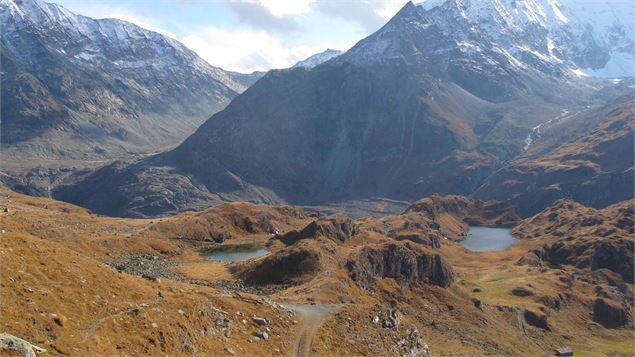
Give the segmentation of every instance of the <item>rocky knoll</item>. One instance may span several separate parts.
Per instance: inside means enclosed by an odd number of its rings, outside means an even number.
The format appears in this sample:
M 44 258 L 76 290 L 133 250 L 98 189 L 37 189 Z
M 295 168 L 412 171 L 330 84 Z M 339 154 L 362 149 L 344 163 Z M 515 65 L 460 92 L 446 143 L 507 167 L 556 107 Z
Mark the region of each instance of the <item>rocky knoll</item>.
M 441 255 L 432 252 L 410 242 L 402 243 L 393 242 L 381 245 L 364 247 L 358 252 L 352 255 L 346 264 L 346 268 L 349 270 L 351 278 L 362 287 L 368 288 L 373 286 L 378 278 L 393 278 L 401 285 L 407 287 L 422 286 L 426 284 L 432 284 L 444 287 L 448 287 L 454 280 L 453 270 L 449 264 L 445 262 Z
M 300 240 L 310 238 L 326 237 L 334 240 L 337 242 L 344 243 L 351 239 L 356 234 L 359 232 L 359 228 L 355 222 L 349 218 L 344 216 L 335 216 L 333 217 L 328 217 L 316 220 L 312 222 L 301 230 L 300 231 L 296 230 L 288 232 L 282 235 L 277 235 L 273 238 L 282 242 L 286 245 L 290 245 Z
M 514 206 L 508 203 L 500 201 L 484 201 L 463 196 L 451 195 L 442 196 L 438 195 L 432 195 L 416 202 L 406 209 L 405 214 L 413 212 L 422 213 L 434 221 L 442 221 L 444 216 L 451 215 L 471 225 L 488 226 L 511 225 L 520 221 L 520 217 L 516 214 L 516 210 Z
M 328 217 L 314 221 L 301 230 L 295 230 L 273 238 L 271 242 L 280 241 L 286 245 L 268 256 L 252 262 L 240 263 L 232 267 L 234 273 L 247 282 L 253 284 L 273 284 L 305 282 L 324 272 L 344 271 L 358 287 L 372 288 L 379 279 L 392 278 L 405 288 L 421 287 L 426 284 L 433 284 L 447 288 L 453 281 L 453 270 L 440 254 L 433 252 L 422 245 L 411 242 L 397 242 L 381 237 L 379 243 L 373 245 L 363 244 L 355 244 L 352 239 L 355 236 L 367 236 L 368 232 L 363 230 L 353 221 L 344 217 Z
M 543 262 L 553 265 L 568 264 L 580 268 L 593 270 L 602 269 L 608 269 L 617 273 L 627 282 L 634 283 L 634 251 L 635 245 L 633 211 L 633 200 L 625 201 L 600 210 L 587 207 L 570 200 L 559 200 L 555 204 L 533 217 L 524 221 L 514 229 L 513 233 L 517 238 L 543 240 L 550 242 L 522 258 L 520 263 L 527 264 L 539 264 Z
M 320 250 L 315 244 L 307 243 L 295 245 L 272 254 L 253 263 L 236 265 L 231 268 L 232 272 L 238 276 L 247 283 L 257 285 L 280 284 L 297 284 L 306 282 L 317 275 L 322 269 L 322 259 Z
M 151 228 L 158 233 L 171 238 L 199 241 L 210 241 L 221 243 L 226 240 L 253 234 L 266 234 L 273 235 L 281 231 L 286 231 L 303 224 L 309 218 L 301 209 L 290 206 L 273 206 L 259 205 L 241 202 L 235 202 L 216 206 L 201 212 L 183 214 L 159 221 Z
M 325 269 L 325 266 L 338 266 L 339 257 L 335 250 L 335 246 L 347 244 L 353 236 L 359 233 L 359 229 L 356 223 L 349 218 L 340 216 L 321 218 L 310 223 L 300 230 L 291 230 L 284 234 L 277 234 L 270 240 L 269 245 L 275 247 L 275 242 L 282 242 L 285 246 L 270 255 L 254 262 L 250 262 L 233 266 L 232 271 L 248 283 L 261 285 L 272 284 L 281 284 L 306 282 Z

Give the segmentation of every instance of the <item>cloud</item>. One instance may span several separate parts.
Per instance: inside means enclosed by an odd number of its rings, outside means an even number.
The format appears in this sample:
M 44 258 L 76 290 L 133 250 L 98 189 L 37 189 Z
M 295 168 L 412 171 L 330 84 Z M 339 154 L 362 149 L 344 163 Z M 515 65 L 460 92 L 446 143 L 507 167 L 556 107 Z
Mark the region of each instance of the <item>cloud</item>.
M 298 25 L 293 18 L 284 16 L 277 16 L 273 14 L 271 10 L 258 3 L 254 2 L 237 1 L 226 4 L 234 12 L 240 21 L 255 28 L 285 32 L 296 30 Z
M 369 31 L 375 31 L 390 18 L 405 4 L 407 0 L 370 0 L 348 1 L 318 0 L 236 0 L 228 3 L 228 7 L 236 14 L 239 20 L 253 27 L 266 30 L 285 31 L 297 30 L 299 26 L 297 20 L 300 15 L 309 15 L 317 11 L 329 16 L 333 16 L 343 20 L 356 22 Z
M 329 16 L 334 16 L 344 20 L 357 22 L 370 32 L 374 31 L 381 27 L 385 22 L 397 13 L 401 7 L 403 7 L 407 1 L 405 0 L 374 0 L 352 1 L 343 1 L 339 2 L 324 0 L 316 3 L 315 9 Z
M 314 46 L 301 46 L 289 47 L 284 45 L 281 40 L 263 31 L 239 30 L 230 30 L 218 27 L 206 27 L 183 38 L 182 42 L 197 53 L 210 64 L 234 71 L 249 72 L 256 70 L 267 70 L 273 68 L 286 68 L 316 52 L 324 50 Z
M 172 38 L 177 40 L 177 36 L 171 32 L 152 25 L 142 20 L 135 16 L 130 14 L 116 13 L 111 13 L 113 14 L 108 14 L 102 17 L 105 18 L 113 18 L 129 22 L 134 24 L 140 27 Z
M 290 16 L 305 14 L 311 11 L 311 7 L 317 0 L 237 0 L 233 2 L 251 3 L 252 4 L 257 5 L 267 10 L 272 16 L 279 18 Z

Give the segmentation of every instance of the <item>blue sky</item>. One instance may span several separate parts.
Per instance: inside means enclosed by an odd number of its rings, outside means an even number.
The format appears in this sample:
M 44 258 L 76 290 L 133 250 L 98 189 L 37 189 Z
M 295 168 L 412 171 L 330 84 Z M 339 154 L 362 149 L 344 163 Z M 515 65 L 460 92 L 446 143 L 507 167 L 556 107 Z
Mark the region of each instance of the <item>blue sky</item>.
M 96 18 L 117 18 L 135 23 L 140 26 L 174 37 L 196 52 L 211 64 L 230 70 L 245 72 L 287 67 L 313 54 L 330 48 L 346 50 L 358 41 L 379 28 L 405 4 L 406 0 L 218 0 L 108 0 L 98 1 L 76 0 L 44 0 L 60 4 L 76 13 Z

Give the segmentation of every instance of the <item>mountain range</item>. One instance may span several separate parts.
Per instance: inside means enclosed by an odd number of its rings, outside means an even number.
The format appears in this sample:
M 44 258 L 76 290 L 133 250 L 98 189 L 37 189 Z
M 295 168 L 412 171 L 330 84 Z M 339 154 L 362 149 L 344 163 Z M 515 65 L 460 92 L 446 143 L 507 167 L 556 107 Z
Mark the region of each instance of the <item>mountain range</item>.
M 615 17 L 610 25 L 596 23 L 607 16 L 577 16 L 573 9 L 552 1 L 449 1 L 419 4 L 407 3 L 386 25 L 345 52 L 312 68 L 272 70 L 203 125 L 175 149 L 132 162 L 117 162 L 94 171 L 79 173 L 54 190 L 54 196 L 105 214 L 125 216 L 153 216 L 189 209 L 200 209 L 223 201 L 242 200 L 263 203 L 322 204 L 377 197 L 409 201 L 436 193 L 477 194 L 485 198 L 498 195 L 486 187 L 499 187 L 497 176 L 542 141 L 580 141 L 607 120 L 605 105 L 625 100 L 620 98 L 632 92 L 632 80 L 609 80 L 590 75 L 606 70 L 618 59 L 632 55 L 632 27 Z M 530 204 L 518 199 L 519 210 L 527 215 L 545 207 L 559 197 L 576 197 L 576 189 L 554 190 L 543 200 Z M 562 137 L 563 130 L 539 136 L 541 126 L 556 122 L 578 137 Z M 609 198 L 588 203 L 602 205 L 632 196 L 632 189 L 619 190 Z M 575 120 L 558 120 L 566 110 L 588 116 L 587 126 Z M 612 169 L 627 173 L 632 163 L 627 157 L 617 158 Z M 626 14 L 633 6 L 621 3 L 611 8 L 610 13 Z M 535 175 L 530 169 L 519 174 Z M 623 129 L 632 132 L 632 125 Z
M 633 3 L 617 1 L 531 0 L 428 0 L 418 5 L 408 3 L 382 27 L 344 52 L 328 49 L 287 68 L 241 75 L 211 66 L 175 39 L 114 19 L 94 20 L 37 0 L 0 0 L 0 37 L 2 89 L 0 151 L 0 302 L 0 355 L 103 355 L 328 356 L 635 355 L 634 320 L 635 77 L 633 71 Z M 308 6 L 322 17 L 325 4 L 345 14 L 369 5 L 315 2 Z M 249 12 L 265 4 L 229 2 L 218 7 Z
M 230 72 L 210 65 L 176 40 L 117 19 L 94 19 L 74 14 L 61 6 L 36 0 L 0 0 L 0 44 L 2 52 L 2 146 L 4 170 L 18 170 L 22 167 L 30 168 L 36 165 L 60 166 L 72 161 L 97 161 L 157 151 L 177 144 L 190 134 L 210 115 L 222 109 L 263 74 L 258 72 L 252 75 Z

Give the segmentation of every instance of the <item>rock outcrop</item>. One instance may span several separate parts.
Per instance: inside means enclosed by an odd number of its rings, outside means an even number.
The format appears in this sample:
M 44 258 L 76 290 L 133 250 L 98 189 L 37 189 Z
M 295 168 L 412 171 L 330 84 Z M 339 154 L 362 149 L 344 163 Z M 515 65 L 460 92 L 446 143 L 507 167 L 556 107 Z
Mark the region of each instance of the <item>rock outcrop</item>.
M 238 265 L 231 268 L 232 272 L 249 284 L 257 285 L 278 284 L 296 284 L 306 282 L 315 276 L 321 269 L 321 253 L 319 249 L 309 244 L 298 244 L 279 251 L 256 261 Z
M 353 236 L 359 232 L 359 227 L 354 221 L 347 217 L 343 216 L 335 216 L 333 217 L 322 218 L 312 222 L 301 230 L 291 231 L 285 234 L 276 236 L 275 239 L 279 240 L 286 245 L 290 245 L 304 239 L 323 237 L 333 240 L 335 242 L 344 243 L 350 240 Z
M 429 284 L 447 287 L 453 282 L 454 276 L 453 269 L 439 254 L 431 252 L 413 243 L 406 243 L 387 243 L 382 245 L 364 247 L 357 253 L 352 255 L 346 264 L 348 270 L 351 277 L 356 283 L 365 288 L 371 288 L 378 279 L 391 278 L 406 288 L 419 287 Z
M 523 315 L 526 322 L 532 326 L 546 330 L 551 330 L 548 321 L 547 315 L 543 312 L 531 309 L 525 309 Z
M 628 324 L 629 318 L 629 313 L 627 309 L 615 302 L 599 298 L 595 300 L 593 308 L 593 320 L 608 328 L 617 328 Z
M 34 345 L 29 342 L 22 339 L 14 336 L 7 333 L 0 333 L 0 352 L 6 353 L 10 351 L 10 356 L 14 353 L 18 354 L 23 357 L 35 357 L 37 353 L 44 353 L 48 351 L 40 347 Z

